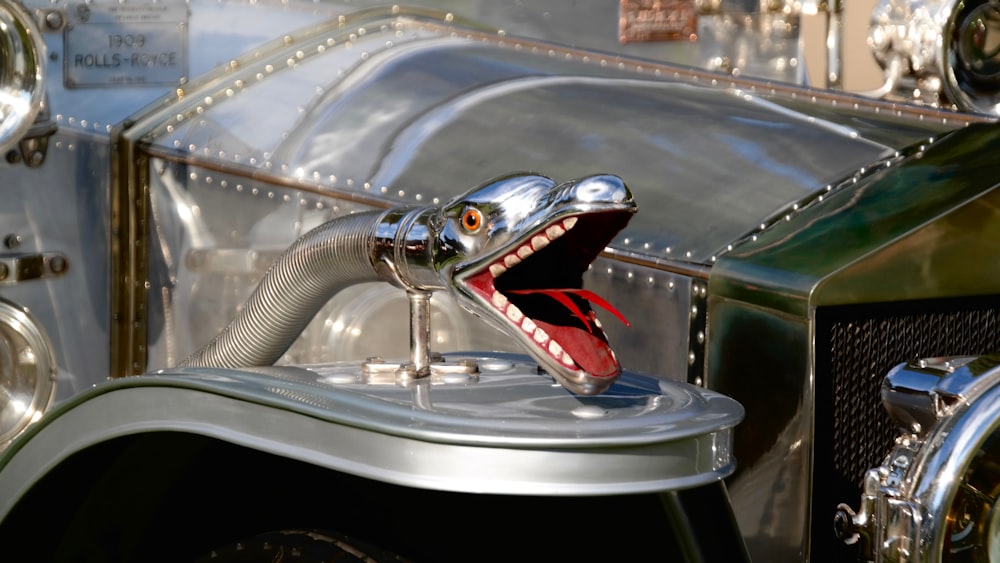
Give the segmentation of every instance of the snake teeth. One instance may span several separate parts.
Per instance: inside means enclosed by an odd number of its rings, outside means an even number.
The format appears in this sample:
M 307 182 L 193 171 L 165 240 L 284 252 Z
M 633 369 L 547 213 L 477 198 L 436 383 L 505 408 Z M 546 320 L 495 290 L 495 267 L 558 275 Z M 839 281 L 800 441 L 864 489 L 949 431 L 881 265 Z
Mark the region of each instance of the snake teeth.
M 537 326 L 533 320 L 525 315 L 519 308 L 509 302 L 507 298 L 498 291 L 494 291 L 491 297 L 491 302 L 493 306 L 507 317 L 514 325 L 519 326 L 521 330 L 536 342 L 554 358 L 569 367 L 575 367 L 575 362 L 567 352 L 541 328 Z
M 524 318 L 526 318 L 524 314 L 515 306 L 512 304 L 507 307 L 506 314 L 507 318 L 511 320 L 515 325 L 519 325 Z
M 539 327 L 517 307 L 509 302 L 508 298 L 495 289 L 490 296 L 491 305 L 533 340 L 554 359 L 569 367 L 576 367 L 575 361 L 546 331 Z M 568 217 L 559 222 L 546 227 L 544 231 L 536 234 L 526 242 L 489 265 L 488 270 L 494 279 L 500 276 L 555 240 L 564 235 L 576 225 L 577 217 Z
M 504 311 L 509 303 L 507 297 L 498 291 L 494 291 L 491 297 L 491 301 L 494 307 L 500 311 Z
M 549 244 L 551 240 L 546 236 L 541 235 L 537 235 L 531 238 L 531 248 L 535 251 L 540 250 Z
M 550 243 L 565 234 L 577 224 L 577 217 L 568 217 L 559 223 L 551 225 L 545 229 L 544 234 L 537 234 L 529 241 L 489 266 L 489 272 L 495 279 L 536 252 L 544 248 Z
M 538 343 L 543 345 L 549 340 L 549 336 L 545 331 L 540 328 L 536 328 L 532 335 L 534 340 Z

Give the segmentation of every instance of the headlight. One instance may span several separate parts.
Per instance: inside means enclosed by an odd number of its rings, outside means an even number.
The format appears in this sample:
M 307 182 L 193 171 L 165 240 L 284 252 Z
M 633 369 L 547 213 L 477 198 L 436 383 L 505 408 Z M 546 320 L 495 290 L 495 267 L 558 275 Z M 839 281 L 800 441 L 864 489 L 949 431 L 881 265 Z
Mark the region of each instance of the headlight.
M 45 48 L 38 30 L 30 14 L 14 2 L 0 0 L 0 152 L 6 152 L 19 141 L 31 127 L 42 106 L 44 91 L 42 62 L 44 58 Z
M 51 345 L 45 333 L 28 312 L 0 299 L 0 447 L 4 446 L 28 425 L 42 415 L 52 401 L 54 393 L 55 362 Z
M 900 431 L 896 444 L 882 465 L 866 473 L 861 509 L 857 513 L 842 504 L 836 518 L 837 532 L 849 543 L 861 539 L 862 555 L 874 561 L 1000 561 L 1000 511 L 996 507 L 1000 492 L 1000 355 L 975 358 L 933 359 L 897 366 L 883 382 L 883 402 Z
M 990 0 L 881 0 L 872 15 L 868 42 L 885 75 L 885 85 L 875 93 L 879 95 L 891 95 L 932 104 L 953 104 L 960 110 L 1000 115 L 1000 4 Z
M 944 83 L 945 95 L 961 108 L 988 113 L 1000 114 L 1000 9 L 996 2 L 979 0 L 957 1 L 945 27 L 943 38 L 943 45 L 946 75 Z

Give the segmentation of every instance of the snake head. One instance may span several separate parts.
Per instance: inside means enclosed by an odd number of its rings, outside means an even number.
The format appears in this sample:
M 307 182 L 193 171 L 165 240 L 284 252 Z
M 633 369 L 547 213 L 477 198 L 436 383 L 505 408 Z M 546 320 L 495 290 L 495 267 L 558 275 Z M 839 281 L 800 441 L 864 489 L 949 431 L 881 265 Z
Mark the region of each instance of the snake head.
M 436 260 L 439 271 L 456 300 L 468 311 L 481 317 L 524 346 L 540 365 L 562 385 L 575 393 L 590 395 L 605 391 L 617 378 L 622 370 L 592 307 L 592 302 L 606 308 L 624 320 L 610 305 L 581 287 L 583 274 L 611 240 L 626 225 L 637 208 L 631 194 L 621 179 L 610 175 L 591 176 L 557 185 L 550 178 L 534 175 L 517 175 L 498 179 L 443 205 L 438 218 Z

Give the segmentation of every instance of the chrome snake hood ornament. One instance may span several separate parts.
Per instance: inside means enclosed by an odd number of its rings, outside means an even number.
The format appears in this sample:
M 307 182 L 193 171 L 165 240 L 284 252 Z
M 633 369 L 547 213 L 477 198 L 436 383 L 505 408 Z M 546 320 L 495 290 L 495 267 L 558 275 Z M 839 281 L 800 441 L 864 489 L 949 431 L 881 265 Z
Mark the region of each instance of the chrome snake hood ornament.
M 619 315 L 597 296 L 582 289 L 582 276 L 591 263 L 628 221 L 637 208 L 624 182 L 614 176 L 594 176 L 558 185 L 547 178 L 536 176 L 518 176 L 497 181 L 446 204 L 441 211 L 438 256 L 442 278 L 449 283 L 449 291 L 466 310 L 483 318 L 523 345 L 542 367 L 566 387 L 577 393 L 592 394 L 604 390 L 621 373 L 620 365 L 591 306 L 591 301 Z
M 559 184 L 541 175 L 519 174 L 495 180 L 437 207 L 404 207 L 339 217 L 307 233 L 289 248 L 268 271 L 242 311 L 217 338 L 182 363 L 189 366 L 240 367 L 270 365 L 279 358 L 324 303 L 336 292 L 355 283 L 384 280 L 417 295 L 447 290 L 464 309 L 485 320 L 522 345 L 555 380 L 576 394 L 597 394 L 610 387 L 622 370 L 590 303 L 598 304 L 625 321 L 608 303 L 582 287 L 582 276 L 592 262 L 637 211 L 633 196 L 619 177 L 601 174 Z

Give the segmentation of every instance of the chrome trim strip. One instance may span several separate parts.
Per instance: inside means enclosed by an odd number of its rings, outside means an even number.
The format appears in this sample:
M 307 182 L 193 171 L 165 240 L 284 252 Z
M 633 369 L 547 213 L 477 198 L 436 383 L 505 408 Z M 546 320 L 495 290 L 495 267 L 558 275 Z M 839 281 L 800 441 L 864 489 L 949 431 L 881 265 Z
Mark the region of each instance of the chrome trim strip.
M 712 268 L 703 264 L 659 258 L 651 258 L 646 255 L 610 247 L 602 252 L 601 257 L 615 259 L 622 262 L 651 268 L 680 275 L 707 281 L 711 272 Z

